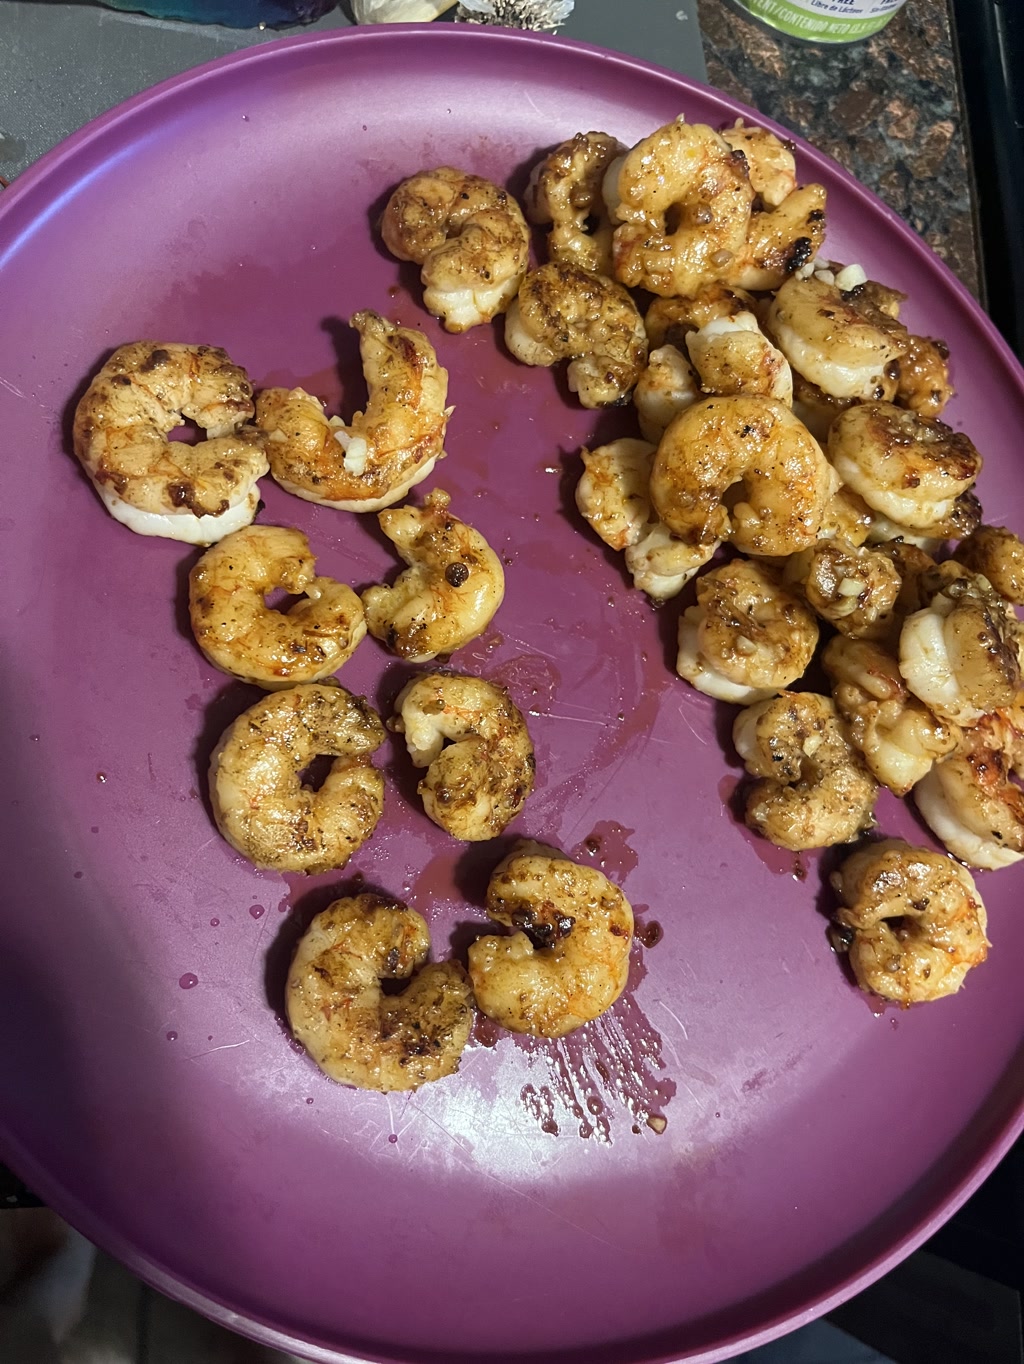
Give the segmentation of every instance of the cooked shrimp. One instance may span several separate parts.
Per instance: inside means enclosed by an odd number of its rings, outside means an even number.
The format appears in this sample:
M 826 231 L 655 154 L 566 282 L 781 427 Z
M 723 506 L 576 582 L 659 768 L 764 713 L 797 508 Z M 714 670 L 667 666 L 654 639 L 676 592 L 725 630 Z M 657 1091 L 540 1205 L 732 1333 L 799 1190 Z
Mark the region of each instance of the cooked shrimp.
M 935 762 L 954 750 L 962 733 L 956 724 L 939 719 L 907 689 L 895 657 L 879 643 L 837 636 L 829 642 L 822 654 L 822 664 L 832 684 L 832 696 L 852 738 L 874 777 L 898 796 L 904 796 L 927 774 Z
M 858 400 L 850 398 L 837 398 L 823 392 L 818 386 L 811 383 L 791 367 L 793 382 L 793 411 L 823 446 L 832 423 L 838 414 Z
M 718 545 L 692 546 L 676 538 L 654 517 L 648 491 L 654 446 L 646 441 L 623 438 L 605 446 L 580 452 L 586 469 L 576 489 L 577 508 L 603 541 L 613 549 L 625 551 L 626 566 L 637 588 L 659 602 L 678 594 L 703 564 L 711 558 Z
M 970 873 L 944 855 L 912 847 L 897 838 L 871 844 L 849 856 L 831 880 L 842 903 L 834 917 L 841 930 L 848 931 L 850 964 L 861 990 L 908 1005 L 936 999 L 957 992 L 969 970 L 985 961 L 988 948 L 986 911 Z
M 247 424 L 253 415 L 252 389 L 245 372 L 217 347 L 139 341 L 120 347 L 100 369 L 76 408 L 73 433 L 74 451 L 109 513 L 137 533 L 208 545 L 251 522 L 259 505 L 258 479 L 268 471 L 267 459 L 259 433 Z M 168 439 L 168 434 L 187 419 L 196 423 L 208 437 L 194 445 Z
M 812 277 L 788 279 L 779 289 L 768 312 L 768 331 L 795 371 L 830 396 L 841 399 L 891 399 L 896 391 L 903 344 L 893 335 L 890 320 L 880 313 L 872 313 L 862 299 L 853 298 L 834 285 Z
M 1022 631 L 1011 606 L 996 595 L 984 579 L 964 577 L 951 582 L 924 608 L 906 617 L 899 638 L 899 667 L 909 689 L 938 716 L 967 726 L 976 723 L 986 713 L 1012 704 L 1022 682 Z
M 730 538 L 740 551 L 765 555 L 784 555 L 809 546 L 817 539 L 824 511 L 838 484 L 822 450 L 785 405 L 765 397 L 731 396 L 710 398 L 689 407 L 673 420 L 659 445 L 652 467 L 651 500 L 660 520 L 678 537 L 695 545 Z M 741 484 L 739 498 L 728 491 Z
M 792 150 L 774 134 L 763 128 L 745 125 L 738 117 L 735 124 L 722 130 L 722 137 L 734 151 L 741 151 L 746 158 L 750 181 L 755 192 L 769 208 L 776 208 L 797 188 L 796 165 Z
M 901 525 L 927 530 L 952 515 L 957 499 L 971 488 L 981 469 L 982 459 L 967 436 L 934 419 L 925 418 L 885 402 L 866 402 L 852 406 L 835 418 L 828 435 L 828 456 L 842 480 L 875 511 Z
M 745 819 L 748 826 L 776 845 L 796 851 L 849 842 L 871 825 L 878 787 L 849 738 L 830 698 L 810 692 L 786 692 L 742 710 L 733 725 L 733 743 L 749 774 L 757 778 L 747 797 Z
M 569 389 L 577 394 L 584 407 L 590 408 L 626 402 L 647 360 L 647 340 L 641 315 L 626 290 L 612 280 L 579 267 L 555 261 L 527 275 L 505 318 L 505 341 L 511 353 L 524 364 L 547 367 L 567 358 Z
M 793 391 L 792 374 L 787 359 L 763 335 L 754 316 L 746 311 L 732 317 L 715 319 L 686 336 L 686 344 L 690 360 L 696 369 L 704 392 L 722 395 L 743 394 L 773 398 L 787 406 L 792 407 Z
M 561 144 L 534 167 L 526 194 L 527 217 L 534 223 L 552 226 L 547 239 L 550 259 L 604 275 L 612 274 L 612 228 L 602 196 L 602 181 L 610 163 L 625 150 L 617 140 L 604 132 L 578 133 Z
M 703 575 L 697 582 L 697 604 L 686 609 L 680 622 L 676 671 L 699 691 L 721 700 L 746 704 L 770 698 L 803 675 L 810 663 L 820 635 L 812 612 L 798 597 L 782 588 L 767 569 L 754 562 L 738 559 Z
M 777 207 L 752 214 L 745 240 L 732 261 L 725 264 L 720 276 L 730 285 L 748 290 L 776 290 L 816 256 L 824 240 L 826 191 L 820 184 L 810 184 L 794 190 Z
M 657 444 L 674 417 L 702 397 L 691 365 L 686 355 L 674 346 L 666 344 L 650 352 L 647 365 L 640 375 L 633 393 L 633 401 L 636 408 L 641 432 L 645 440 Z
M 397 258 L 420 264 L 425 308 L 443 321 L 448 332 L 460 332 L 486 322 L 505 310 L 516 294 L 528 268 L 529 230 L 518 204 L 506 190 L 485 179 L 446 165 L 405 179 L 392 194 L 382 216 L 381 230 L 385 245 Z
M 305 535 L 296 529 L 259 525 L 235 532 L 204 553 L 189 574 L 190 617 L 195 638 L 208 660 L 223 671 L 269 690 L 295 683 L 318 681 L 336 672 L 346 662 L 367 632 L 361 601 L 349 586 L 315 574 L 315 561 Z M 278 589 L 303 597 L 285 613 L 266 606 L 266 594 Z
M 1000 596 L 1016 605 L 1024 605 L 1024 544 L 1014 533 L 1003 527 L 991 525 L 980 525 L 957 546 L 952 556 L 971 572 L 985 577 Z
M 622 891 L 595 868 L 578 865 L 547 845 L 523 840 L 493 871 L 487 893 L 488 917 L 514 930 L 509 935 L 480 937 L 469 948 L 469 971 L 479 1010 L 511 1031 L 552 1038 L 560 1037 L 603 1014 L 621 994 L 627 982 L 634 922 L 632 910 Z
M 693 297 L 660 297 L 653 300 L 645 315 L 645 326 L 650 344 L 654 348 L 669 344 L 680 348 L 685 347 L 685 337 L 691 331 L 700 329 L 716 319 L 729 318 L 752 310 L 755 305 L 752 296 L 741 290 L 733 290 L 718 282 L 702 287 Z
M 914 801 L 929 827 L 954 856 L 974 867 L 993 869 L 1008 866 L 1024 858 L 1024 790 L 1012 779 L 1024 777 L 1024 709 L 1018 704 L 982 717 L 974 727 L 966 731 L 952 755 L 935 764 L 914 789 Z
M 693 295 L 704 285 L 723 279 L 727 268 L 745 248 L 754 194 L 743 153 L 733 151 L 722 137 L 707 125 L 688 124 L 681 118 L 652 133 L 610 166 L 604 181 L 604 197 L 617 227 L 613 239 L 615 274 L 622 283 L 668 297 Z
M 894 401 L 899 405 L 908 408 L 923 417 L 938 417 L 955 391 L 949 380 L 948 364 L 949 350 L 943 341 L 907 334 L 905 349 L 899 359 L 899 377 Z
M 873 522 L 872 513 L 861 497 L 842 484 L 826 505 L 819 534 L 819 539 L 840 539 L 853 546 L 861 546 L 868 538 Z
M 357 896 L 337 900 L 315 917 L 298 945 L 288 975 L 285 996 L 289 1025 L 318 1067 L 333 1080 L 363 1089 L 385 1092 L 412 1090 L 456 1072 L 475 1017 L 471 990 L 464 971 L 456 962 L 427 963 L 431 940 L 425 919 L 402 903 L 367 891 Z M 400 994 L 382 992 L 381 980 L 410 980 Z
M 798 586 L 814 611 L 844 634 L 858 638 L 879 639 L 890 633 L 894 622 L 894 608 L 901 589 L 901 576 L 889 556 L 882 552 L 852 545 L 839 538 L 820 539 L 814 546 L 790 557 L 786 564 L 783 579 L 787 586 Z
M 427 662 L 442 654 L 451 654 L 480 635 L 493 618 L 504 597 L 504 574 L 501 562 L 480 533 L 451 514 L 449 494 L 437 488 L 429 494 L 422 509 L 409 505 L 379 513 L 381 528 L 408 566 L 392 585 L 372 586 L 361 594 L 369 631 L 400 657 L 412 662 Z
M 446 407 L 448 374 L 439 364 L 434 349 L 421 332 L 394 325 L 372 311 L 354 313 L 350 322 L 360 336 L 360 351 L 369 394 L 366 410 L 355 413 L 349 425 L 336 417 L 328 419 L 319 400 L 300 389 L 271 388 L 258 394 L 257 421 L 267 435 L 267 445 L 273 477 L 288 491 L 308 500 L 343 510 L 369 512 L 391 505 L 430 474 L 437 459 L 444 457 L 443 445 L 450 408 Z
M 368 760 L 386 736 L 378 716 L 366 702 L 336 685 L 309 683 L 270 694 L 242 714 L 225 732 L 210 761 L 210 795 L 217 827 L 228 842 L 257 867 L 314 874 L 341 868 L 372 833 L 382 813 L 385 782 Z M 335 758 L 318 791 L 303 784 L 303 772 L 321 755 Z
M 428 817 L 453 837 L 466 841 L 481 841 L 496 837 L 522 808 L 534 785 L 535 763 L 533 747 L 524 718 L 503 687 L 480 678 L 440 673 L 418 674 L 397 696 L 391 728 L 403 734 L 413 764 L 428 769 L 418 788 Z
M 937 554 L 948 541 L 966 538 L 982 523 L 982 506 L 972 489 L 956 497 L 949 514 L 923 527 L 912 527 L 894 521 L 877 511 L 872 511 L 868 539 L 869 543 L 881 545 L 897 540 L 923 549 L 931 555 Z

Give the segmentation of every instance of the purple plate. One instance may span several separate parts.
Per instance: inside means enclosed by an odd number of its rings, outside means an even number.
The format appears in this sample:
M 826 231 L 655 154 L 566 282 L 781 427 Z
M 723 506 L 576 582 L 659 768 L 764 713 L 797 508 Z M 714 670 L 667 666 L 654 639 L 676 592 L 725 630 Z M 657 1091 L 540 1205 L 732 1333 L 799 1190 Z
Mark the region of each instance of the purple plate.
M 738 776 L 725 716 L 671 673 L 677 605 L 653 612 L 571 506 L 579 445 L 623 428 L 624 414 L 588 414 L 568 401 L 560 377 L 514 364 L 489 328 L 447 337 L 422 310 L 416 276 L 383 253 L 372 227 L 387 192 L 404 175 L 447 160 L 520 188 L 537 151 L 580 129 L 604 128 L 630 143 L 680 112 L 719 126 L 744 110 L 717 94 L 626 58 L 560 41 L 439 26 L 312 35 L 232 56 L 165 84 L 100 119 L 39 162 L 0 201 L 0 378 L 4 439 L 6 882 L 0 963 L 0 1147 L 22 1177 L 75 1225 L 159 1287 L 249 1334 L 327 1360 L 716 1361 L 814 1317 L 881 1274 L 936 1229 L 993 1167 L 1021 1125 L 1021 870 L 980 875 L 994 949 L 959 997 L 908 1012 L 875 1013 L 827 947 L 820 862 L 794 859 L 747 835 L 726 806 Z M 454 662 L 506 683 L 529 717 L 538 755 L 539 787 L 514 827 L 606 867 L 636 905 L 641 928 L 628 992 L 607 1017 L 558 1045 L 479 1030 L 457 1076 L 409 1096 L 379 1096 L 330 1084 L 290 1042 L 281 1019 L 283 971 L 301 928 L 351 877 L 304 880 L 253 871 L 215 833 L 205 802 L 205 760 L 222 729 L 256 694 L 212 671 L 191 641 L 183 606 L 189 549 L 133 536 L 106 515 L 68 453 L 69 416 L 90 374 L 118 343 L 143 337 L 222 344 L 259 384 L 301 383 L 350 411 L 361 399 L 354 337 L 341 319 L 366 306 L 425 329 L 452 375 L 449 456 L 430 479 L 507 559 L 508 595 L 491 631 Z M 948 339 L 959 396 L 948 410 L 988 457 L 978 489 L 997 520 L 1024 527 L 1024 488 L 1014 443 L 1024 417 L 1021 378 L 1007 351 L 959 283 L 891 213 L 816 151 L 800 146 L 800 175 L 829 187 L 829 253 L 905 290 L 912 329 Z M 441 955 L 482 926 L 486 875 L 505 845 L 458 847 L 428 823 L 412 798 L 409 764 L 392 746 L 387 817 L 351 869 L 425 912 Z M 268 481 L 261 521 L 302 526 L 327 573 L 362 587 L 394 568 L 374 522 L 291 499 Z M 370 640 L 341 673 L 345 684 L 387 706 L 406 673 Z M 885 798 L 881 827 L 919 840 L 913 814 Z

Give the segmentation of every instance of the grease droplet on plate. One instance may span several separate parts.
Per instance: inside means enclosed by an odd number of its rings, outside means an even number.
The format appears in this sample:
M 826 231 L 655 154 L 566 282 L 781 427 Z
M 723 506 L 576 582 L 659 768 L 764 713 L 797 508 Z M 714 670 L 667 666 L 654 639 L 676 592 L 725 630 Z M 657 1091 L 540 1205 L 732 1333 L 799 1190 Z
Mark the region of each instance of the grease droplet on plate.
M 220 920 L 217 918 L 211 918 L 210 923 L 210 927 L 216 927 L 220 926 Z
M 168 1031 L 166 1034 L 166 1040 L 170 1042 L 177 1040 L 179 1034 L 175 1031 Z
M 314 1099 L 311 1097 L 307 1097 L 305 1101 L 307 1105 L 311 1105 L 314 1103 Z
M 265 907 L 259 904 L 255 904 L 249 907 L 249 915 L 254 919 L 259 919 L 265 912 Z
M 398 1137 L 396 1133 L 391 1133 L 388 1137 L 389 1144 L 397 1144 L 398 1140 Z
M 198 977 L 193 973 L 189 972 L 182 975 L 179 979 L 178 984 L 181 989 L 186 990 L 194 988 L 198 983 Z

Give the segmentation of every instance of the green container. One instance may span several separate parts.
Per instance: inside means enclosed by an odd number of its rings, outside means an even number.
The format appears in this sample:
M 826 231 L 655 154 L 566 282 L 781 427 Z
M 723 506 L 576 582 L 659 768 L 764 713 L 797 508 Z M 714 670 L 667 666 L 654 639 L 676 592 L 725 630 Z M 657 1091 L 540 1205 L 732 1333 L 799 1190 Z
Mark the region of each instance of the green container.
M 780 32 L 805 41 L 841 44 L 860 40 L 880 31 L 903 5 L 904 0 L 731 0 L 735 7 Z

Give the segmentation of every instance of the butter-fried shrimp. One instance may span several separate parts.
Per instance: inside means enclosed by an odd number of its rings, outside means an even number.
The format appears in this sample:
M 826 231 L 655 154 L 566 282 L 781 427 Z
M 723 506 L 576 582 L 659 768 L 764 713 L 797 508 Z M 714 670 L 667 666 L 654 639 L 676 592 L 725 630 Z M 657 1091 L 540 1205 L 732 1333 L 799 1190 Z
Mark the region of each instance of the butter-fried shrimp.
M 301 389 L 268 388 L 257 396 L 257 422 L 266 435 L 271 472 L 282 487 L 304 499 L 343 510 L 369 513 L 393 504 L 427 476 L 442 456 L 449 409 L 446 405 L 448 376 L 423 333 L 395 325 L 366 309 L 353 315 L 350 322 L 360 336 L 360 350 L 368 391 L 366 411 L 356 412 L 348 425 L 337 417 L 328 419 L 319 400 Z
M 842 905 L 833 917 L 848 944 L 850 963 L 861 990 L 907 1005 L 941 998 L 959 990 L 968 971 L 985 960 L 988 950 L 986 910 L 969 872 L 944 855 L 910 846 L 898 839 L 887 839 L 854 852 L 831 878 Z
M 633 393 L 633 400 L 637 413 L 641 434 L 645 440 L 657 444 L 675 416 L 701 398 L 701 393 L 693 367 L 686 354 L 672 344 L 665 344 L 650 352 L 647 364 L 640 375 Z
M 679 625 L 676 672 L 701 692 L 724 701 L 747 704 L 770 698 L 801 677 L 811 662 L 820 635 L 813 613 L 795 594 L 781 587 L 773 573 L 754 562 L 737 559 L 697 579 L 697 603 L 684 612 Z
M 754 194 L 743 153 L 734 151 L 722 136 L 704 124 L 688 124 L 681 118 L 655 131 L 610 165 L 604 181 L 604 197 L 617 227 L 613 241 L 615 276 L 627 286 L 644 288 L 663 297 L 693 296 L 705 285 L 724 279 L 729 266 L 745 250 Z
M 789 364 L 785 357 L 762 333 L 755 317 L 750 312 L 742 312 L 731 317 L 715 319 L 685 337 L 689 357 L 697 371 L 704 393 L 724 395 L 743 394 L 773 398 L 791 408 L 793 397 L 793 381 Z
M 311 683 L 272 693 L 244 712 L 224 734 L 210 761 L 210 795 L 217 826 L 227 841 L 256 867 L 314 874 L 341 868 L 372 833 L 383 811 L 384 779 L 368 760 L 385 738 L 384 726 L 369 704 L 336 685 Z M 323 784 L 316 791 L 304 784 L 303 775 L 317 757 L 334 758 Z
M 449 494 L 437 488 L 428 495 L 422 508 L 408 505 L 379 512 L 380 526 L 408 566 L 391 586 L 377 584 L 362 593 L 368 630 L 396 654 L 411 662 L 426 662 L 459 649 L 484 632 L 504 598 L 504 574 L 501 562 L 480 533 L 451 514 Z
M 493 870 L 488 889 L 487 910 L 489 917 L 513 930 L 509 935 L 481 937 L 469 947 L 469 972 L 479 1009 L 511 1031 L 553 1038 L 562 1036 L 604 1013 L 621 994 L 627 982 L 634 923 L 632 909 L 622 892 L 595 868 L 580 866 L 552 848 L 524 840 Z
M 384 210 L 381 227 L 384 243 L 396 258 L 420 264 L 425 306 L 451 332 L 460 332 L 486 322 L 504 310 L 515 296 L 528 267 L 529 230 L 518 203 L 506 190 L 481 177 L 446 165 L 412 176 L 397 187 Z
M 824 240 L 826 192 L 820 184 L 810 184 L 794 190 L 777 207 L 752 214 L 744 243 L 733 261 L 725 265 L 721 277 L 729 284 L 743 289 L 760 291 L 777 289 L 791 276 L 809 263 L 817 254 Z
M 971 572 L 985 577 L 1000 596 L 1016 605 L 1024 605 L 1024 545 L 1018 536 L 1004 527 L 989 525 L 980 525 L 959 544 L 953 552 L 953 557 Z
M 340 899 L 316 916 L 298 945 L 289 972 L 285 995 L 288 1024 L 319 1068 L 333 1080 L 365 1089 L 386 1092 L 412 1090 L 456 1072 L 474 1019 L 472 995 L 464 970 L 455 962 L 427 963 L 431 940 L 425 919 L 400 902 L 368 891 L 358 896 Z M 384 981 L 409 981 L 401 993 L 383 993 Z
M 524 364 L 547 367 L 568 359 L 568 384 L 585 408 L 595 408 L 627 401 L 647 360 L 647 339 L 641 315 L 627 291 L 613 280 L 575 266 L 556 261 L 528 274 L 505 317 L 505 341 L 511 353 Z
M 578 133 L 561 144 L 534 167 L 526 194 L 527 215 L 532 222 L 550 226 L 547 241 L 550 260 L 576 265 L 588 271 L 608 275 L 612 272 L 612 228 L 602 196 L 602 183 L 609 164 L 625 150 L 616 139 L 602 132 Z
M 880 639 L 891 633 L 895 623 L 895 608 L 903 584 L 898 569 L 883 551 L 852 545 L 840 538 L 820 539 L 814 546 L 789 557 L 782 580 L 789 586 L 797 586 L 818 616 L 832 624 L 843 634 L 858 638 Z
M 535 761 L 533 746 L 523 716 L 503 687 L 476 677 L 442 673 L 417 675 L 396 698 L 391 728 L 403 734 L 413 764 L 428 769 L 418 788 L 428 818 L 454 837 L 466 841 L 483 841 L 496 837 L 521 810 L 534 785 Z
M 318 681 L 336 672 L 349 658 L 367 631 L 359 598 L 349 586 L 315 574 L 315 561 L 305 535 L 296 529 L 259 525 L 236 531 L 205 552 L 189 574 L 190 617 L 196 640 L 209 661 L 225 672 L 270 690 L 296 683 Z M 266 595 L 279 588 L 302 599 L 284 612 L 267 607 Z
M 763 128 L 747 125 L 738 117 L 735 124 L 722 130 L 721 137 L 735 151 L 741 151 L 746 159 L 750 181 L 755 192 L 768 208 L 778 208 L 797 187 L 796 164 L 792 150 L 774 134 Z
M 747 825 L 778 846 L 795 851 L 849 842 L 871 825 L 878 786 L 849 739 L 832 700 L 820 694 L 787 692 L 743 710 L 734 722 L 733 742 L 749 773 L 757 778 L 747 797 L 745 818 Z
M 248 424 L 253 415 L 252 388 L 244 371 L 219 347 L 139 341 L 119 347 L 92 380 L 75 413 L 73 435 L 75 453 L 110 515 L 138 534 L 170 538 L 196 544 L 210 544 L 251 522 L 260 503 L 257 481 L 269 468 L 261 435 Z M 167 439 L 186 420 L 195 422 L 207 437 L 195 444 Z
M 653 463 L 650 489 L 652 502 L 660 520 L 678 537 L 694 545 L 729 539 L 744 553 L 781 556 L 809 547 L 817 539 L 824 512 L 839 483 L 818 443 L 784 404 L 765 397 L 732 396 L 710 398 L 689 407 L 674 419 L 661 440 Z

